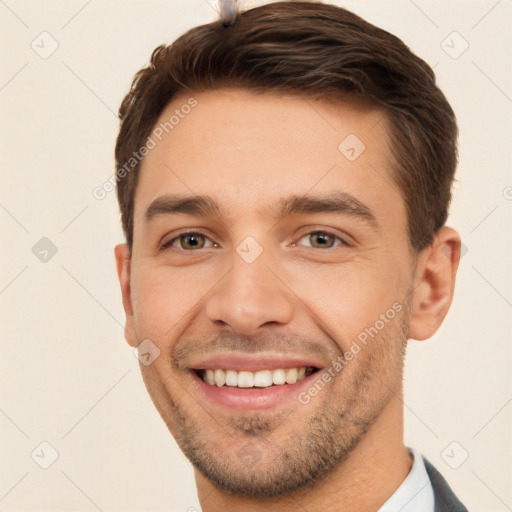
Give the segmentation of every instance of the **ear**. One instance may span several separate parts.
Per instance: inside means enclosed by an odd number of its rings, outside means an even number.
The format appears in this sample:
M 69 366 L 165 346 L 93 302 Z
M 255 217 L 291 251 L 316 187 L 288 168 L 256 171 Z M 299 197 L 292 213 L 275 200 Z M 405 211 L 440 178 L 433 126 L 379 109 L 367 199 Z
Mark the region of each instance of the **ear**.
M 460 259 L 461 242 L 460 237 L 454 229 L 444 226 L 435 236 L 432 244 L 418 255 L 416 270 L 414 280 L 413 302 L 409 332 L 409 337 L 418 340 L 424 340 L 431 337 L 438 329 L 446 316 L 453 298 L 456 274 Z
M 130 346 L 135 347 L 138 345 L 135 334 L 133 314 L 133 308 L 131 296 L 131 286 L 130 282 L 131 270 L 131 255 L 128 246 L 125 244 L 118 244 L 114 249 L 118 277 L 120 285 L 124 310 L 126 315 L 124 336 Z

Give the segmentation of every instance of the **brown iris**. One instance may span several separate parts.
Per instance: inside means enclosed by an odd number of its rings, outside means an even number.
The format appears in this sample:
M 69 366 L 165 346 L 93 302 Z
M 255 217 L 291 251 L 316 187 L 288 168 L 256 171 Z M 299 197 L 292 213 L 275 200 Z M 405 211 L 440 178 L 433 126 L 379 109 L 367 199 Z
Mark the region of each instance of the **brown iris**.
M 181 247 L 185 250 L 190 250 L 194 249 L 203 248 L 205 243 L 205 239 L 206 239 L 205 235 L 198 233 L 190 233 L 179 236 Z
M 323 232 L 315 232 L 308 235 L 312 246 L 318 248 L 328 248 L 333 247 L 335 239 L 333 235 Z

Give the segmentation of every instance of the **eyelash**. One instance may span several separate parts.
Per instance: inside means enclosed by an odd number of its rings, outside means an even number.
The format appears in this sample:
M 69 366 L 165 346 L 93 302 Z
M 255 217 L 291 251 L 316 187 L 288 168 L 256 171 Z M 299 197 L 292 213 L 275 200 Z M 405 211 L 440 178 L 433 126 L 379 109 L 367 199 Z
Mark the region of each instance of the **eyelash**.
M 329 249 L 333 249 L 337 247 L 342 246 L 350 247 L 352 245 L 347 242 L 337 235 L 327 230 L 314 230 L 304 234 L 300 237 L 299 241 L 313 234 L 319 234 L 328 235 L 334 237 L 335 241 L 335 245 L 323 249 L 317 248 L 317 249 L 325 251 Z M 205 234 L 199 231 L 186 231 L 179 234 L 161 245 L 160 250 L 161 252 L 171 247 L 177 241 L 182 237 L 189 235 L 201 235 L 208 239 L 214 244 L 217 242 L 214 242 Z M 174 248 L 181 252 L 195 252 L 194 250 L 180 249 Z M 295 246 L 298 244 L 295 242 L 291 245 Z M 340 242 L 340 244 L 336 244 L 336 240 Z M 316 247 L 310 247 L 314 249 Z M 195 250 L 199 251 L 200 249 Z
M 175 237 L 171 239 L 166 242 L 164 242 L 160 248 L 162 251 L 167 249 L 171 247 L 175 241 L 177 241 L 182 237 L 189 235 L 201 235 L 206 237 L 204 238 L 210 239 L 207 235 L 198 231 L 186 231 L 179 234 Z M 180 249 L 176 249 L 183 252 L 193 252 L 192 250 Z

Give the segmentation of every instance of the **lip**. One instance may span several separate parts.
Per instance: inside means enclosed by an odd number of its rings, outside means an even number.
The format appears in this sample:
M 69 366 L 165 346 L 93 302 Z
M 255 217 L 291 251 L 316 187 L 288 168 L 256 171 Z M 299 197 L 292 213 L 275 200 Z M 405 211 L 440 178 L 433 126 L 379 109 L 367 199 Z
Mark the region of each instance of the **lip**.
M 313 382 L 319 378 L 320 371 L 315 372 L 294 384 L 286 384 L 264 388 L 250 388 L 246 389 L 224 386 L 219 387 L 215 385 L 211 385 L 203 381 L 201 377 L 192 369 L 190 373 L 196 384 L 202 399 L 210 403 L 213 403 L 231 411 L 244 411 L 269 409 L 293 402 L 299 405 L 298 395 L 305 389 L 312 385 Z
M 300 357 L 294 357 L 287 355 L 265 354 L 252 355 L 240 354 L 219 353 L 206 356 L 202 360 L 192 364 L 189 368 L 192 370 L 205 370 L 209 369 L 213 370 L 217 369 L 255 372 L 262 370 L 269 370 L 295 368 L 304 367 L 313 367 L 319 369 L 323 368 L 324 364 L 317 360 Z

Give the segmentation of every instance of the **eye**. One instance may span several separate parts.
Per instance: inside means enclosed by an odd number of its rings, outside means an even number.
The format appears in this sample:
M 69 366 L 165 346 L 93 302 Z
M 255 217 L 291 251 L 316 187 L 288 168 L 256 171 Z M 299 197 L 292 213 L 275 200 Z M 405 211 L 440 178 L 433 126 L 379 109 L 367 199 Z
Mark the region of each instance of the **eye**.
M 186 232 L 163 243 L 160 250 L 163 250 L 172 247 L 178 250 L 191 251 L 205 248 L 214 247 L 216 244 L 204 234 L 196 232 Z
M 324 231 L 315 231 L 302 236 L 299 241 L 298 244 L 305 239 L 310 245 L 308 246 L 315 248 L 324 249 L 328 249 L 332 248 L 336 245 L 340 245 L 347 246 L 348 244 L 344 242 L 341 238 L 331 233 Z M 341 243 L 336 244 L 336 241 L 338 241 Z

